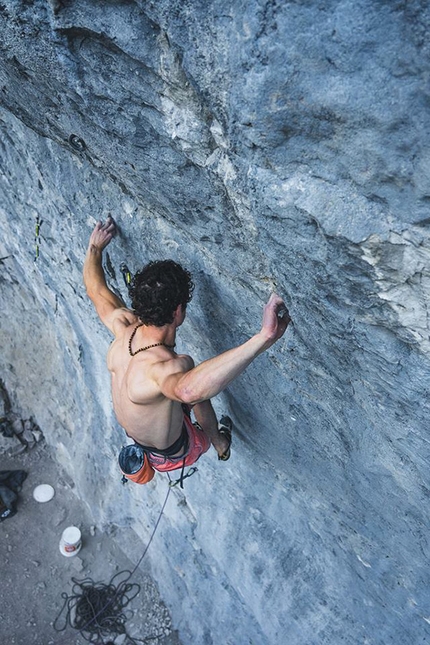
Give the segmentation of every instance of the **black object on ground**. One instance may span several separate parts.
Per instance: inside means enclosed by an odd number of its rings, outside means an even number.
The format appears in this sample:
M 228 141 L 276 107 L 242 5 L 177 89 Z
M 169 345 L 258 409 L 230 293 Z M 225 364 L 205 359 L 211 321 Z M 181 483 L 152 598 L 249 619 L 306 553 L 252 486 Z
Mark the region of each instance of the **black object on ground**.
M 81 636 L 90 642 L 102 642 L 104 637 L 126 633 L 129 643 L 137 642 L 127 634 L 125 625 L 127 618 L 123 610 L 140 592 L 140 585 L 126 582 L 130 576 L 130 572 L 124 571 L 115 575 L 108 584 L 96 583 L 90 578 L 79 580 L 72 578 L 74 584 L 71 597 L 63 592 L 62 596 L 65 601 L 62 609 L 54 624 L 54 628 L 57 632 L 64 631 L 68 625 L 80 631 Z M 67 608 L 64 624 L 61 628 L 58 624 L 59 619 L 65 608 Z M 115 579 L 124 574 L 128 574 L 126 579 L 116 585 L 114 583 Z M 95 636 L 98 641 L 93 641 Z
M 27 476 L 27 472 L 20 470 L 13 470 L 11 471 L 0 471 L 0 522 L 12 516 L 17 512 L 16 505 L 18 497 L 18 492 L 22 489 L 22 484 Z

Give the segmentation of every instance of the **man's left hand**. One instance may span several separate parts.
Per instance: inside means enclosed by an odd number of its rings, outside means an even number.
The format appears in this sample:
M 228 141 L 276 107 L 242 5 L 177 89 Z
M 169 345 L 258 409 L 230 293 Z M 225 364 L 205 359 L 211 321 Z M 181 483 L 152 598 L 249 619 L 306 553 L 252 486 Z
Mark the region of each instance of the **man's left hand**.
M 89 246 L 92 246 L 101 251 L 108 245 L 117 232 L 117 228 L 113 219 L 110 215 L 104 223 L 98 221 L 91 235 L 89 242 Z
M 268 341 L 272 344 L 282 337 L 291 321 L 289 313 L 284 301 L 278 295 L 273 293 L 264 308 L 262 329 L 260 333 L 264 334 Z

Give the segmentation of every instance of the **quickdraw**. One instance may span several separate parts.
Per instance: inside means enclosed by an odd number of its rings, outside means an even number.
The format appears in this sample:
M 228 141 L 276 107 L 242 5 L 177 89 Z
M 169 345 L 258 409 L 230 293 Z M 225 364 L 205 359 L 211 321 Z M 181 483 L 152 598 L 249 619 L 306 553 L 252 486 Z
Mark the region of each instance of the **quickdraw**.
M 123 276 L 124 282 L 127 289 L 129 289 L 131 285 L 132 275 L 130 271 L 125 263 L 120 264 L 120 270 Z
M 40 237 L 40 230 L 43 223 L 43 219 L 42 221 L 39 217 L 39 215 L 36 216 L 35 231 L 35 255 L 34 262 L 35 260 L 36 262 L 39 257 L 39 250 L 41 238 Z

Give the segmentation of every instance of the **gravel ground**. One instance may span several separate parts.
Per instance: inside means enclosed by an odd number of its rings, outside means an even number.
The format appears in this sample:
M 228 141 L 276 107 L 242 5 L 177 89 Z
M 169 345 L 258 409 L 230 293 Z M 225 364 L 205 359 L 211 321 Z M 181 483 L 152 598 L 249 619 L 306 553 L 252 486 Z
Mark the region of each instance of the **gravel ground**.
M 93 526 L 87 507 L 73 494 L 73 482 L 66 479 L 50 456 L 48 448 L 42 443 L 13 456 L 19 446 L 12 447 L 6 444 L 13 441 L 0 437 L 0 470 L 25 470 L 28 474 L 19 496 L 17 515 L 0 522 L 0 642 L 10 645 L 84 645 L 87 641 L 72 627 L 58 633 L 53 626 L 64 602 L 61 593 L 72 594 L 72 576 L 80 580 L 89 576 L 96 582 L 108 583 L 114 574 L 123 570 L 132 570 L 135 566 L 120 549 L 113 537 L 102 533 Z M 144 563 L 130 581 L 141 586 L 140 594 L 127 607 L 126 630 L 133 638 L 157 645 L 181 645 L 177 633 L 173 631 L 169 614 L 159 596 L 156 585 L 144 570 Z M 78 555 L 66 559 L 60 552 L 59 543 L 63 530 L 72 524 L 81 528 L 83 545 Z M 55 497 L 47 503 L 38 503 L 33 499 L 34 487 L 43 483 L 51 484 L 55 490 Z M 129 643 L 123 634 L 115 637 L 108 637 L 95 641 L 100 645 L 112 642 L 121 645 Z

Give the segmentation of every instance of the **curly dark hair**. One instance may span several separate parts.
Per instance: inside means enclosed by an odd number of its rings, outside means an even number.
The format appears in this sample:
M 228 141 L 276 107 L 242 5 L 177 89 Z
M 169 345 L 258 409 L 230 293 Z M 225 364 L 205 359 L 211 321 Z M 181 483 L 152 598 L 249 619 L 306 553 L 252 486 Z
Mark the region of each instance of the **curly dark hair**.
M 191 275 L 186 269 L 172 260 L 150 262 L 146 265 L 133 277 L 130 288 L 131 301 L 134 312 L 144 324 L 160 327 L 173 322 L 174 313 L 178 305 L 182 303 L 184 310 L 192 297 L 194 286 Z

